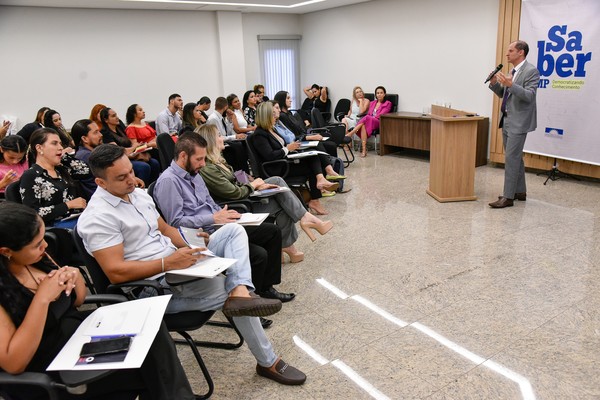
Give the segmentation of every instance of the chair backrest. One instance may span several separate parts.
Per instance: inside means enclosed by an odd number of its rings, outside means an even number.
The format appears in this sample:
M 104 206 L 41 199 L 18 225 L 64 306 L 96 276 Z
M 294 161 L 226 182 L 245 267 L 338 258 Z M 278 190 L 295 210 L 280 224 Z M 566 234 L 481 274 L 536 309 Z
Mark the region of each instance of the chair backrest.
M 157 136 L 157 143 L 159 155 L 161 166 L 162 171 L 168 168 L 171 162 L 174 158 L 175 144 L 170 134 L 166 133 L 162 133 Z
M 48 227 L 45 232 L 44 239 L 48 246 L 46 250 L 58 263 L 60 265 L 69 265 L 73 257 L 73 240 L 70 233 L 67 229 Z
M 389 100 L 392 104 L 392 108 L 390 112 L 393 113 L 397 112 L 399 100 L 399 95 L 397 94 L 389 94 L 389 93 L 385 95 L 385 100 Z M 372 93 L 365 93 L 365 98 L 370 99 L 368 100 L 372 101 L 375 99 L 375 95 Z
M 76 225 L 72 231 L 73 239 L 76 247 L 82 258 L 92 280 L 94 288 L 98 294 L 106 294 L 110 282 L 98 263 L 94 257 L 89 254 L 86 250 L 81 237 L 77 231 L 77 227 Z
M 351 105 L 351 100 L 350 100 L 346 98 L 341 98 L 337 103 L 333 115 L 336 121 L 341 122 L 342 118 L 347 114 L 350 109 Z M 342 117 L 338 117 L 341 113 Z
M 257 176 L 264 179 L 268 177 L 265 175 L 257 157 L 254 147 L 254 135 L 248 135 L 244 143 L 246 147 L 248 158 L 249 165 L 253 176 Z
M 311 110 L 311 123 L 312 127 L 317 128 L 321 128 L 326 126 L 326 123 L 321 112 L 316 107 Z
M 22 199 L 20 193 L 20 181 L 16 181 L 8 185 L 5 190 L 5 197 L 7 201 L 10 201 L 23 204 L 22 203 Z

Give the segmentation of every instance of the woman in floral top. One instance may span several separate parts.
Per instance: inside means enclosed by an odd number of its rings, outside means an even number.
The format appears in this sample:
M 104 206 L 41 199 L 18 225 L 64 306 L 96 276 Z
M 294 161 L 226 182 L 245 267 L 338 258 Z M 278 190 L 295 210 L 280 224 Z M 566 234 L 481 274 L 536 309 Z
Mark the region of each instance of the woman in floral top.
M 63 148 L 59 135 L 53 128 L 42 128 L 35 131 L 31 136 L 30 143 L 29 159 L 32 164 L 31 168 L 23 173 L 20 182 L 20 192 L 23 204 L 35 209 L 48 226 L 71 228 L 76 224 L 76 218 L 62 221 L 67 217 L 78 212 L 86 207 L 86 201 L 79 194 L 79 188 L 73 179 L 89 177 L 89 167 L 83 163 L 70 157 L 63 159 Z

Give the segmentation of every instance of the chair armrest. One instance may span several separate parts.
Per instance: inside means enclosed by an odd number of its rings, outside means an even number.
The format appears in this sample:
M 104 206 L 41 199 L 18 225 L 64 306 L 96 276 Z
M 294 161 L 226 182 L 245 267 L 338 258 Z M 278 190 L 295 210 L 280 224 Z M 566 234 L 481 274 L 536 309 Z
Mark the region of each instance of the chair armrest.
M 251 201 L 241 199 L 243 200 L 228 201 L 220 202 L 217 204 L 222 207 L 223 207 L 227 204 L 228 209 L 232 209 L 237 211 L 241 213 L 250 212 L 252 212 L 252 205 Z
M 84 300 L 84 304 L 94 304 L 107 303 L 112 304 L 124 302 L 129 301 L 126 297 L 120 294 L 95 294 L 87 296 Z
M 328 133 L 329 131 L 328 127 L 323 127 L 319 128 L 309 128 L 309 130 L 307 133 L 307 135 L 309 135 L 321 133 Z
M 289 171 L 289 165 L 288 160 L 281 159 L 279 160 L 267 161 L 262 164 L 261 167 L 264 176 L 270 177 L 273 176 L 279 176 L 284 178 L 288 175 Z M 276 165 L 280 169 L 281 173 L 279 174 L 270 174 L 267 172 L 267 168 L 273 167 L 273 169 Z
M 24 385 L 41 387 L 47 392 L 50 400 L 58 400 L 59 397 L 55 390 L 56 383 L 47 375 L 43 373 L 29 372 L 25 372 L 21 374 L 15 375 L 3 372 L 0 372 L 0 386 L 9 385 Z
M 152 280 L 137 280 L 135 281 L 131 281 L 118 284 L 112 284 L 108 286 L 107 291 L 110 294 L 124 295 L 123 294 L 122 288 L 145 288 L 147 287 L 155 289 L 159 295 L 164 295 L 164 287 L 160 285 L 158 281 Z

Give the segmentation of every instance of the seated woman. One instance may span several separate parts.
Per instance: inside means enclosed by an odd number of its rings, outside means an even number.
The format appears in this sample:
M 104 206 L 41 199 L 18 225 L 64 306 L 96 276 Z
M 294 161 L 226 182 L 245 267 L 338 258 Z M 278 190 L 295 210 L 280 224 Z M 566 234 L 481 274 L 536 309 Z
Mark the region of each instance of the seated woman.
M 243 115 L 249 127 L 256 126 L 255 122 L 256 112 L 257 99 L 254 91 L 250 90 L 244 93 L 242 104 L 243 108 Z
M 72 168 L 71 165 L 62 163 L 63 148 L 59 135 L 53 128 L 40 128 L 33 133 L 30 140 L 29 161 L 32 165 L 30 169 L 24 172 L 20 181 L 20 191 L 23 204 L 36 210 L 47 225 L 57 227 L 72 229 L 77 221 L 76 217 L 64 220 L 72 214 L 79 212 L 86 207 L 86 200 L 81 197 L 80 189 L 74 179 L 80 178 L 84 179 L 89 177 L 90 173 L 89 168 L 82 162 L 78 160 L 77 168 Z
M 264 85 L 260 84 L 256 84 L 253 88 L 253 92 L 255 93 L 256 99 L 256 103 L 257 105 L 263 102 L 269 101 L 269 99 L 265 94 L 265 89 Z
M 355 128 L 346 134 L 350 136 L 357 134 L 361 140 L 362 147 L 360 156 L 364 158 L 367 154 L 367 149 L 366 145 L 367 139 L 371 135 L 374 130 L 379 129 L 380 117 L 381 115 L 389 113 L 392 108 L 392 104 L 389 100 L 385 100 L 386 92 L 385 88 L 382 86 L 378 86 L 375 91 L 376 101 L 371 102 L 368 110 L 368 114 L 359 120 L 359 121 Z
M 131 161 L 136 176 L 144 181 L 146 187 L 157 179 L 160 173 L 160 165 L 159 161 L 151 157 L 149 153 L 143 153 L 133 154 L 136 148 L 125 132 L 124 125 L 119 118 L 116 112 L 112 109 L 107 107 L 100 111 L 100 118 L 104 126 L 101 132 L 103 136 L 103 143 L 114 144 L 126 148 L 126 153 Z
M 271 177 L 264 180 L 257 178 L 249 183 L 240 183 L 235 176 L 231 168 L 222 157 L 221 153 L 224 148 L 224 142 L 217 129 L 214 125 L 207 125 L 200 128 L 198 132 L 207 142 L 206 166 L 200 169 L 200 173 L 208 188 L 212 197 L 218 201 L 228 201 L 246 199 L 255 191 L 288 186 L 281 177 Z M 256 212 L 264 212 L 268 213 L 276 218 L 276 223 L 281 229 L 283 251 L 288 254 L 291 262 L 298 262 L 303 260 L 303 254 L 296 249 L 294 244 L 299 235 L 294 224 L 299 221 L 302 228 L 312 241 L 317 240 L 310 229 L 315 229 L 322 235 L 329 231 L 333 225 L 331 221 L 324 222 L 307 212 L 300 200 L 289 190 L 270 197 L 268 204 L 256 203 L 253 207 Z
M 8 185 L 19 180 L 24 172 L 28 169 L 28 164 L 25 156 L 26 154 L 27 144 L 21 136 L 14 135 L 3 138 L 0 142 L 0 197 L 4 197 L 5 190 Z
M 155 149 L 157 148 L 156 137 L 156 130 L 149 125 L 144 120 L 146 115 L 142 107 L 137 104 L 131 104 L 126 111 L 126 117 L 127 127 L 125 131 L 127 136 L 131 141 L 134 147 L 144 144 Z
M 337 144 L 331 140 L 322 141 L 324 137 L 319 134 L 312 134 L 307 132 L 306 128 L 299 120 L 292 116 L 289 110 L 291 107 L 292 102 L 290 94 L 285 91 L 280 91 L 274 96 L 274 101 L 278 103 L 280 112 L 279 119 L 289 130 L 293 132 L 297 140 L 319 141 L 320 142 L 316 149 L 327 153 L 333 157 L 337 157 Z
M 47 245 L 44 239 L 45 225 L 35 211 L 21 204 L 6 202 L 0 205 L 0 369 L 12 374 L 19 374 L 23 372 L 46 372 L 47 367 L 89 313 L 76 310 L 86 296 L 85 283 L 78 269 L 54 264 L 45 251 Z M 161 400 L 178 399 L 190 400 L 194 397 L 168 332 L 163 323 L 140 369 L 123 369 L 87 384 L 86 394 L 74 396 L 66 392 L 59 392 L 59 399 L 132 399 L 136 398 Z M 34 387 L 5 385 L 2 389 L 7 392 L 8 398 L 35 400 L 48 399 L 46 392 Z M 59 373 L 47 372 L 56 381 L 60 381 Z
M 71 154 L 75 154 L 75 145 L 73 139 L 67 131 L 62 122 L 61 115 L 56 111 L 51 109 L 46 112 L 44 116 L 44 127 L 54 129 L 60 137 L 64 149 L 64 153 Z
M 351 105 L 346 116 L 341 121 L 346 127 L 346 131 L 352 130 L 357 124 L 359 119 L 358 115 L 366 114 L 369 108 L 370 100 L 364 97 L 364 92 L 360 86 L 356 86 L 353 90 Z M 350 136 L 347 132 L 347 136 Z
M 20 136 L 28 143 L 31 136 L 34 131 L 42 127 L 44 127 L 43 123 L 45 114 L 51 108 L 47 107 L 42 107 L 37 111 L 36 117 L 34 121 L 26 124 L 21 130 L 16 133 Z
M 249 127 L 248 123 L 245 118 L 242 109 L 242 104 L 237 95 L 231 93 L 227 98 L 228 105 L 227 116 L 226 120 L 228 127 L 228 131 L 234 131 L 236 139 L 245 139 L 247 134 L 254 131 L 254 127 Z
M 302 117 L 306 126 L 309 126 L 311 122 L 311 112 L 313 108 L 317 108 L 322 113 L 328 112 L 328 91 L 327 87 L 322 87 L 314 83 L 312 86 L 304 88 L 304 92 L 307 97 L 304 101 L 299 111 L 299 113 Z
M 206 122 L 202 115 L 201 106 L 194 103 L 188 103 L 183 107 L 182 127 L 179 134 L 186 132 L 191 131 L 193 132 L 196 128 Z
M 257 154 L 257 162 L 261 163 L 286 158 L 289 152 L 298 150 L 300 143 L 297 141 L 286 145 L 284 139 L 279 136 L 274 130 L 275 120 L 272 103 L 266 102 L 260 104 L 257 110 L 257 128 L 254 133 L 254 149 Z M 321 158 L 316 156 L 311 156 L 300 159 L 298 163 L 293 163 L 289 164 L 289 176 L 307 176 L 308 180 L 311 199 L 308 204 L 317 214 L 322 215 L 327 214 L 319 200 L 322 196 L 321 190 L 333 191 L 338 188 L 340 184 L 329 182 L 324 176 L 323 171 L 330 167 L 327 163 L 323 163 Z

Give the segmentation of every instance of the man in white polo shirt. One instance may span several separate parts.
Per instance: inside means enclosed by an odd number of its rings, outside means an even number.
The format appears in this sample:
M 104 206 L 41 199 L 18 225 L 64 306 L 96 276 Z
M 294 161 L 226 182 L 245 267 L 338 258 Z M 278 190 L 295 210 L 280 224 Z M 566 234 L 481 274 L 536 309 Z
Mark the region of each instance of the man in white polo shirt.
M 189 249 L 176 228 L 170 226 L 160 217 L 150 196 L 136 187 L 132 166 L 123 149 L 117 146 L 101 145 L 90 154 L 89 163 L 98 186 L 84 213 L 80 216 L 77 229 L 82 238 L 87 251 L 94 256 L 111 282 L 121 283 L 133 280 L 150 278 L 170 270 L 186 268 L 192 265 L 201 257 L 196 249 Z M 166 312 L 177 312 L 189 310 L 222 310 L 224 314 L 232 318 L 257 361 L 256 369 L 258 374 L 283 384 L 292 385 L 302 384 L 306 378 L 304 374 L 277 357 L 257 317 L 274 314 L 282 308 L 280 300 L 259 298 L 254 295 L 248 256 L 248 240 L 244 230 L 236 224 L 228 224 L 211 236 L 208 247 L 215 254 L 238 260 L 227 272 L 227 278 L 221 275 L 213 278 L 196 280 L 172 286 L 162 277 L 158 280 L 174 294 Z

